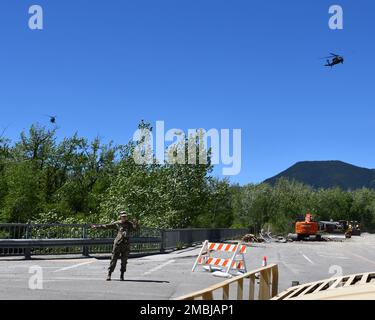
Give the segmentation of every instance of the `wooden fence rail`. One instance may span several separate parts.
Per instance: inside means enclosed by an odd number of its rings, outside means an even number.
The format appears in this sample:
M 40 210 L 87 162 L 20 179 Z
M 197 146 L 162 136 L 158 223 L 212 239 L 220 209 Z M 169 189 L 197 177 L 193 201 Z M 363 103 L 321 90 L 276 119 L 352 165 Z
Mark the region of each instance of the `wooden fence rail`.
M 237 285 L 237 290 L 236 294 L 237 300 L 253 300 L 257 297 L 258 300 L 268 300 L 276 296 L 278 292 L 278 267 L 275 263 L 270 265 L 248 272 L 240 276 L 237 276 L 199 291 L 177 298 L 176 300 L 196 300 L 200 299 L 205 300 L 214 300 L 214 292 L 218 290 L 222 290 L 222 300 L 230 300 L 230 289 L 231 285 Z M 248 294 L 245 296 L 244 288 L 245 280 L 248 281 Z M 258 294 L 256 295 L 256 289 L 258 289 Z

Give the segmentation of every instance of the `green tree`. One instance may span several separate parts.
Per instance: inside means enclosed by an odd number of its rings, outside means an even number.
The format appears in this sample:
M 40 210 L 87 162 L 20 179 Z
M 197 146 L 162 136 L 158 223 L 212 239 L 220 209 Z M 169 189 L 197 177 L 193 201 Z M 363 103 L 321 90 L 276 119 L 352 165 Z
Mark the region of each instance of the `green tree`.
M 7 193 L 4 198 L 3 202 L 3 206 L 1 210 L 1 220 L 9 222 L 25 222 L 34 218 L 42 211 L 43 205 L 43 186 L 41 177 L 35 169 L 35 167 L 33 163 L 29 161 L 25 161 L 14 164 L 8 166 L 5 173 L 7 188 Z

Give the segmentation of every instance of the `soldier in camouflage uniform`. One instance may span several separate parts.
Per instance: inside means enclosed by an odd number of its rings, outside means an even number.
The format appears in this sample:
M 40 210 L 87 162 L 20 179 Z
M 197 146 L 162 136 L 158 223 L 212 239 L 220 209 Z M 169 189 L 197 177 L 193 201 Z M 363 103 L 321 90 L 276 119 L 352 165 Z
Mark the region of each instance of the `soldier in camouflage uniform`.
M 122 211 L 120 214 L 120 220 L 109 224 L 101 225 L 93 225 L 92 228 L 97 229 L 117 229 L 118 231 L 117 235 L 114 241 L 114 243 L 110 265 L 108 269 L 108 274 L 107 281 L 111 281 L 111 276 L 116 266 L 117 260 L 121 257 L 121 273 L 120 280 L 124 282 L 124 274 L 126 271 L 127 261 L 130 250 L 129 233 L 138 229 L 139 227 L 138 221 L 134 221 L 132 222 L 128 221 L 126 212 Z

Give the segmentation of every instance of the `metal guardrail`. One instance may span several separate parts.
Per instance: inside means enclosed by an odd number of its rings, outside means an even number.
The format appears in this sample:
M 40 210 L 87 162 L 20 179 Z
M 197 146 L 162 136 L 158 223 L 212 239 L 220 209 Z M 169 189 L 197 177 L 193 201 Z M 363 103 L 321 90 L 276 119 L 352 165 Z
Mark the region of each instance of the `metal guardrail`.
M 82 254 L 87 257 L 90 253 L 110 253 L 112 250 L 113 240 L 116 235 L 116 230 L 101 230 L 91 229 L 90 225 L 84 224 L 0 224 L 0 256 L 24 256 L 29 259 L 33 255 Z M 130 234 L 132 251 L 136 253 L 156 253 L 161 251 L 161 230 L 145 228 Z
M 29 259 L 33 255 L 83 254 L 87 256 L 91 253 L 110 253 L 112 250 L 113 240 L 116 235 L 116 230 L 111 230 L 91 229 L 90 225 L 84 224 L 0 224 L 0 256 L 24 256 Z M 190 246 L 208 239 L 214 241 L 232 239 L 238 238 L 247 233 L 248 229 L 186 229 L 166 230 L 146 228 L 143 228 L 130 234 L 130 241 L 133 253 L 157 253 L 182 247 Z
M 213 242 L 238 239 L 241 238 L 250 231 L 247 229 L 223 229 L 225 228 L 218 229 L 194 228 L 192 229 L 182 229 L 162 230 L 163 244 L 163 250 L 167 250 L 176 248 L 176 246 L 191 246 L 202 242 L 206 240 Z
M 246 273 L 240 276 L 238 276 L 207 288 L 178 298 L 175 300 L 196 300 L 200 299 L 205 300 L 215 300 L 215 294 L 218 290 L 222 290 L 221 298 L 216 300 L 227 300 L 231 299 L 230 294 L 230 285 L 237 284 L 236 297 L 237 300 L 255 300 L 256 297 L 259 300 L 268 300 L 277 295 L 278 291 L 278 266 L 275 264 L 270 264 L 269 266 L 263 267 Z M 248 285 L 248 294 L 245 298 L 244 289 L 244 280 L 249 280 Z M 258 288 L 258 295 L 254 294 Z M 259 284 L 256 280 L 259 275 Z

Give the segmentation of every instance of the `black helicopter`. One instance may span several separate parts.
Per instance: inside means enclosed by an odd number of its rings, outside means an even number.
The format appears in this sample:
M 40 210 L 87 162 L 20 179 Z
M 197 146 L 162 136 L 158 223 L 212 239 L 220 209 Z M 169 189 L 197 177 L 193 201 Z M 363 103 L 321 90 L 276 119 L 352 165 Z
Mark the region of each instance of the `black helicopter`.
M 55 124 L 56 122 L 56 120 L 57 116 L 55 116 L 47 115 L 45 116 L 50 118 L 50 123 Z
M 324 58 L 322 59 L 330 59 L 332 60 L 327 60 L 327 64 L 325 66 L 333 68 L 332 67 L 334 66 L 341 63 L 342 64 L 344 63 L 344 59 L 343 56 L 338 55 L 333 53 L 330 54 L 332 55 Z

